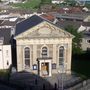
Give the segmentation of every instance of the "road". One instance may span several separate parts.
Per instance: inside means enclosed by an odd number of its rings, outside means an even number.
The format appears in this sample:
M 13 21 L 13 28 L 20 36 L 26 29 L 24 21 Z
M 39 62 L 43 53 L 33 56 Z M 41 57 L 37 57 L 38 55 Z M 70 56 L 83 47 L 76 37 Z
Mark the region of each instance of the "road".
M 0 90 L 17 90 L 14 88 L 12 88 L 6 85 L 0 83 Z

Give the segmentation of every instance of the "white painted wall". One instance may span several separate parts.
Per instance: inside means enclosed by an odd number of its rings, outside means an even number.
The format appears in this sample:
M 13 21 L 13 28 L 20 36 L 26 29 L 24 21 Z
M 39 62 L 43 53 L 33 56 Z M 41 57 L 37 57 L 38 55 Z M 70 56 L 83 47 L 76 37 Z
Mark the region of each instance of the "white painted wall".
M 61 2 L 59 1 L 52 1 L 53 4 L 59 4 Z
M 8 69 L 12 63 L 11 48 L 11 45 L 0 45 L 0 69 Z M 7 63 L 8 63 L 8 64 L 7 65 Z
M 3 55 L 2 52 L 3 54 L 2 48 L 3 48 L 0 44 L 0 69 L 3 69 L 3 59 L 2 61 L 3 57 Z
M 22 1 L 20 0 L 0 0 L 3 2 L 7 2 L 18 3 Z

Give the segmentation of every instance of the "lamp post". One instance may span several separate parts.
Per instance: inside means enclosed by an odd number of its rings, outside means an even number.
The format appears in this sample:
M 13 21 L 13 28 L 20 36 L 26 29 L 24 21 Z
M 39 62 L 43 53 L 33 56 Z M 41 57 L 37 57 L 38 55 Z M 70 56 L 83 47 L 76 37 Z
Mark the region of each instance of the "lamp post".
M 62 65 L 60 65 L 61 73 L 61 90 L 63 90 L 63 78 L 64 68 L 64 64 Z
M 65 73 L 66 75 L 67 63 L 63 63 L 61 66 L 61 77 L 62 85 L 62 89 L 60 90 L 64 90 L 64 85 L 63 80 L 64 82 L 63 73 Z
M 60 90 L 63 90 L 63 77 L 64 69 L 64 65 L 65 64 L 61 65 L 61 77 L 62 87 L 61 85 L 62 89 Z
M 59 75 L 61 72 L 61 89 L 59 83 L 60 85 L 60 79 L 58 77 L 58 86 L 59 90 L 64 90 L 63 83 L 63 78 L 64 68 L 64 64 L 60 65 L 60 71 L 58 71 Z

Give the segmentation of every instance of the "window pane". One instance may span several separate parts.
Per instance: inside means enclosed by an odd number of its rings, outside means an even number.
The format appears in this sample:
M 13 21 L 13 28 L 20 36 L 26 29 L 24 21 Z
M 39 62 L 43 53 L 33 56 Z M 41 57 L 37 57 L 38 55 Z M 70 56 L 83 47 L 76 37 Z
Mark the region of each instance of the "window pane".
M 25 63 L 25 68 L 29 68 L 30 66 L 30 49 L 31 48 L 27 47 L 24 49 L 24 53 Z
M 64 58 L 59 58 L 59 65 L 63 65 L 64 61 Z
M 47 47 L 43 47 L 42 50 L 42 57 L 47 57 Z
M 30 52 L 25 52 L 25 58 L 30 58 Z
M 30 60 L 29 59 L 25 59 L 25 64 L 26 66 L 30 66 Z
M 63 65 L 64 61 L 64 47 L 62 45 L 59 49 L 59 65 Z
M 59 50 L 60 54 L 59 52 L 59 57 L 63 57 L 64 55 L 64 50 Z

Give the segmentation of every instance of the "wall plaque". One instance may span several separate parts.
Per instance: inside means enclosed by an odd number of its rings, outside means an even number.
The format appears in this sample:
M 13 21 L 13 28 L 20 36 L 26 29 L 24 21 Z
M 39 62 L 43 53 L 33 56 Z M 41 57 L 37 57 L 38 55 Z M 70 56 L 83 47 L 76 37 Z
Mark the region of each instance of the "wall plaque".
M 35 63 L 33 66 L 33 70 L 37 70 L 37 65 Z
M 56 63 L 53 63 L 52 65 L 52 69 L 56 69 Z

